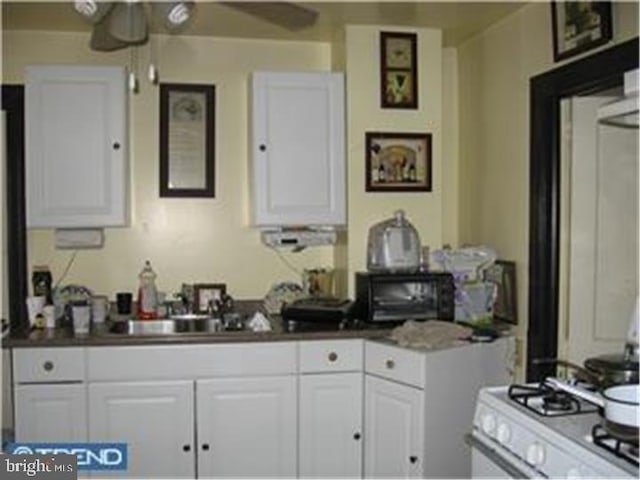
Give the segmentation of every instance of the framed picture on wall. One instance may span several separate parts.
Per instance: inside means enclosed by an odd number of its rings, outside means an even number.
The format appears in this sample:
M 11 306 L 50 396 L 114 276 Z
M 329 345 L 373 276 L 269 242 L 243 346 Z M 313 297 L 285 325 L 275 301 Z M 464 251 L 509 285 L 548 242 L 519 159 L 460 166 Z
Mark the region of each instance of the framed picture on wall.
M 512 324 L 518 324 L 517 311 L 516 266 L 514 261 L 497 260 L 494 264 L 486 270 L 485 277 L 485 281 L 491 282 L 496 285 L 496 294 L 493 309 L 493 317 L 498 320 Z
M 432 138 L 430 133 L 366 132 L 365 137 L 366 160 L 365 184 L 367 192 L 430 192 L 432 187 L 432 167 L 431 150 Z
M 215 106 L 215 87 L 211 85 L 181 84 L 160 84 L 160 197 L 215 197 L 215 173 L 214 168 L 215 136 L 214 120 Z
M 553 37 L 554 61 L 562 60 L 592 49 L 609 41 L 612 37 L 612 26 L 611 3 L 600 1 L 552 1 L 551 10 Z
M 413 33 L 397 32 L 380 32 L 381 96 L 381 108 L 417 109 L 418 104 L 417 85 L 417 35 Z

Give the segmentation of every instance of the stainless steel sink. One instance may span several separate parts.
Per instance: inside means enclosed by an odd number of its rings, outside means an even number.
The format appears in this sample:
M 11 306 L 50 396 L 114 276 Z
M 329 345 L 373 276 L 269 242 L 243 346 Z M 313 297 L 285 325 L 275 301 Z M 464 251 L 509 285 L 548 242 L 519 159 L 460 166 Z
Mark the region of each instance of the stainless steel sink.
M 245 324 L 241 322 L 230 323 L 224 322 L 219 318 L 214 317 L 204 314 L 182 314 L 173 316 L 167 319 L 147 320 L 130 319 L 125 321 L 114 322 L 109 329 L 109 334 L 130 335 L 163 335 L 193 333 L 199 333 L 206 334 L 233 331 L 240 331 L 245 329 Z

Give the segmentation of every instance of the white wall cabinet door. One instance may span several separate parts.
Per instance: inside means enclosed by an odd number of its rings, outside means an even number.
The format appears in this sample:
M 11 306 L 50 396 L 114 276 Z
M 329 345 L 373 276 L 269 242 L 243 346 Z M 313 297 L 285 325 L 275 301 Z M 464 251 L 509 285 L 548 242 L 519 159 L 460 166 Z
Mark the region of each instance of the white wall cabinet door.
M 125 73 L 123 67 L 105 66 L 28 66 L 25 103 L 26 117 L 26 180 L 27 226 L 48 228 L 105 227 L 126 225 L 128 219 L 127 212 L 127 109 Z
M 193 381 L 157 381 L 156 382 L 94 383 L 89 385 L 90 412 L 89 417 L 89 440 L 93 442 L 124 442 L 128 444 L 128 468 L 126 472 L 114 472 L 114 474 L 134 478 L 178 478 L 195 477 Z
M 338 373 L 336 374 L 318 374 L 304 375 L 300 376 L 299 431 L 299 476 L 303 478 L 329 478 L 333 477 L 350 478 L 362 478 L 362 423 L 363 377 L 362 373 Z
M 296 476 L 297 442 L 296 376 L 225 378 L 196 381 L 198 448 L 198 475 L 203 478 L 220 477 L 249 477 L 276 478 Z
M 365 374 L 365 478 L 422 478 L 422 454 L 424 450 L 423 440 L 424 418 L 424 392 L 419 389 Z
M 87 442 L 87 421 L 86 386 L 82 384 L 44 384 L 42 385 L 15 385 L 15 436 L 17 442 Z
M 344 78 L 341 73 L 321 72 L 256 72 L 252 78 L 252 108 L 253 210 L 253 223 L 258 226 L 304 225 L 343 225 L 346 220 L 344 93 Z

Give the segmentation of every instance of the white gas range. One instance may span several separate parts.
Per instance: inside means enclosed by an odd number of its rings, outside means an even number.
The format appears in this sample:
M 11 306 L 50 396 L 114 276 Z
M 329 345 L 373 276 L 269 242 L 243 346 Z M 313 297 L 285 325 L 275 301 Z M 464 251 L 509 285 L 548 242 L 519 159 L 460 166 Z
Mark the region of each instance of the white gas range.
M 472 447 L 472 477 L 477 478 L 639 478 L 637 442 L 619 442 L 608 435 L 600 425 L 601 419 L 596 408 L 588 403 L 560 392 L 557 396 L 546 383 L 505 387 L 492 387 L 481 389 L 477 400 L 472 433 L 467 437 Z

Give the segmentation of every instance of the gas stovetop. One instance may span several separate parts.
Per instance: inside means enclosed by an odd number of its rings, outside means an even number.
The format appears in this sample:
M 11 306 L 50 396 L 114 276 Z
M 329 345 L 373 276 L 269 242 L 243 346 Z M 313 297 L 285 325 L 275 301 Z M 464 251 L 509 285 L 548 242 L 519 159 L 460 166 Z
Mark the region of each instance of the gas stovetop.
M 598 444 L 599 430 L 594 427 L 601 425 L 601 418 L 597 409 L 587 402 L 579 399 L 554 396 L 546 386 L 542 386 L 542 395 L 528 397 L 524 401 L 524 395 L 536 391 L 538 384 L 483 388 L 479 393 L 474 420 L 474 434 L 503 452 L 506 457 L 511 456 L 541 475 L 551 477 L 584 476 L 599 477 L 638 477 L 637 450 L 633 452 L 633 445 L 624 448 L 617 452 Z M 616 441 L 606 440 L 610 445 Z M 550 400 L 544 401 L 546 395 Z

